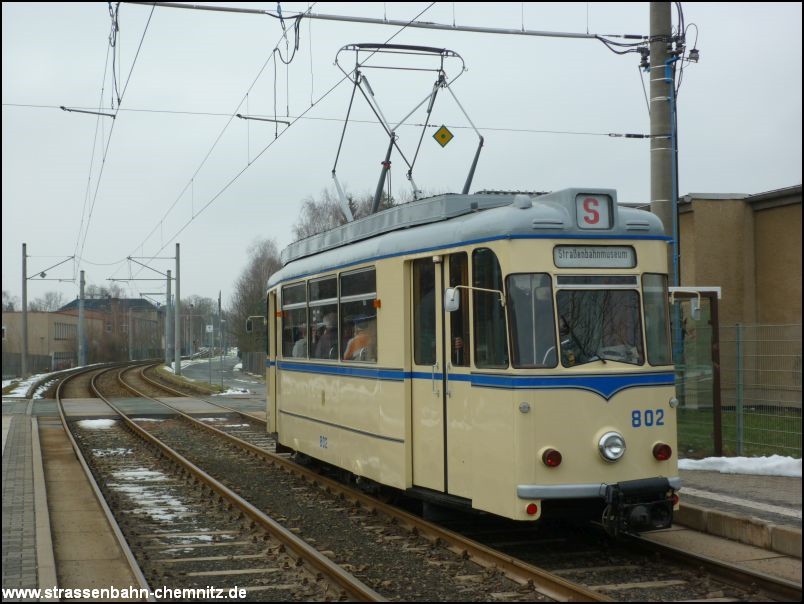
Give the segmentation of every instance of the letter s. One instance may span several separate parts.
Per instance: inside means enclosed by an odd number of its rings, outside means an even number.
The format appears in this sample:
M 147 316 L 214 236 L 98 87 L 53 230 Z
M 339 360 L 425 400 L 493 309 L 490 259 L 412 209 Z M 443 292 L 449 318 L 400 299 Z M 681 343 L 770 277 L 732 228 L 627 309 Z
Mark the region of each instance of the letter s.
M 599 223 L 600 215 L 596 209 L 599 205 L 599 201 L 594 198 L 590 197 L 583 200 L 583 206 L 585 213 L 583 220 L 588 224 L 593 225 Z

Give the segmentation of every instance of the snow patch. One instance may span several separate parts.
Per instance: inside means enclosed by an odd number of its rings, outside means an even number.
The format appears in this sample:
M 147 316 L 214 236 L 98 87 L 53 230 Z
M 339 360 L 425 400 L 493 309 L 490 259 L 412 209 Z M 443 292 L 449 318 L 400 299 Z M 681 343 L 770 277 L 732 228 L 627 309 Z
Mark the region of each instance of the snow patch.
M 93 420 L 82 420 L 78 421 L 78 425 L 82 428 L 87 429 L 107 429 L 111 428 L 116 424 L 117 420 L 111 419 L 95 419 Z
M 712 457 L 699 460 L 681 459 L 677 462 L 680 470 L 702 470 L 715 471 L 726 474 L 742 474 L 792 477 L 802 478 L 802 460 L 778 455 L 773 455 L 769 457 Z

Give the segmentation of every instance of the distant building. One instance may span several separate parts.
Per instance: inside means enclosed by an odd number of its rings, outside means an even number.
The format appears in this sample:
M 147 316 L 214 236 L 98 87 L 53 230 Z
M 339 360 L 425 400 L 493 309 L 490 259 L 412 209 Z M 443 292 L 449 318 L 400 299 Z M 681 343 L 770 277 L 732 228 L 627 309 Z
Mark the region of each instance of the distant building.
M 720 194 L 688 194 L 679 200 L 680 262 L 680 282 L 682 286 L 709 285 L 721 286 L 720 321 L 724 324 L 802 324 L 802 187 L 799 185 L 754 195 Z
M 78 318 L 70 313 L 54 312 L 40 312 L 28 311 L 28 360 L 29 372 L 46 372 L 76 366 L 78 361 Z M 19 376 L 21 370 L 22 336 L 22 311 L 4 311 L 2 315 L 3 329 L 3 378 Z M 86 325 L 88 333 L 102 333 L 104 323 L 104 317 L 94 314 L 86 316 Z
M 164 310 L 144 299 L 104 298 L 85 298 L 85 335 L 88 362 L 118 361 L 133 358 L 154 358 L 162 356 L 164 348 Z M 44 372 L 73 367 L 78 364 L 78 298 L 54 312 L 28 312 L 28 372 Z M 22 336 L 22 311 L 3 311 L 2 315 L 3 327 L 3 377 L 14 377 L 21 373 Z
M 720 324 L 801 325 L 802 315 L 802 186 L 798 185 L 758 194 L 691 193 L 679 198 L 679 261 L 681 286 L 718 286 L 722 288 L 722 297 L 719 304 Z M 649 204 L 627 204 L 649 210 Z

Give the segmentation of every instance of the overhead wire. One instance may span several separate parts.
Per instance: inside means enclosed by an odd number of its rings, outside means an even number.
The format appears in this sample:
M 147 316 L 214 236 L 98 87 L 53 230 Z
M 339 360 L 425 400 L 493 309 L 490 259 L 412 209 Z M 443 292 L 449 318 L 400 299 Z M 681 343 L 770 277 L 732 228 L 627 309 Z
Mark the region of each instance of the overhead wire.
M 268 143 L 255 157 L 253 162 L 249 165 L 245 166 L 226 183 L 197 213 L 196 217 L 202 213 L 211 205 L 233 184 L 238 180 L 243 173 L 247 170 L 285 134 L 292 126 L 328 96 L 344 82 L 348 79 L 348 76 L 344 76 L 324 93 L 317 101 L 298 116 L 294 118 L 290 125 L 281 132 L 278 137 Z M 405 30 L 408 25 L 417 19 L 436 4 L 432 2 L 418 14 L 385 41 L 384 44 L 387 44 Z M 168 245 L 173 241 L 191 224 L 193 219 L 191 219 L 183 224 L 162 246 L 154 255 L 158 254 Z M 372 53 L 366 60 L 375 54 Z
M 540 129 L 532 128 L 498 127 L 483 125 L 477 125 L 478 129 L 489 131 L 542 134 L 594 136 L 611 136 L 610 132 L 602 132 Z M 230 117 L 230 113 L 168 110 L 127 108 L 121 108 L 120 111 L 140 112 L 179 115 L 215 117 Z M 307 116 L 302 114 L 295 116 L 290 116 L 290 120 L 302 120 L 321 121 L 344 122 L 344 117 Z M 3 106 L 8 106 L 36 108 L 58 109 L 58 106 L 3 103 Z M 350 123 L 376 125 L 376 120 L 366 120 L 350 118 Z M 410 122 L 406 122 L 399 125 L 405 127 L 422 127 L 426 124 Z M 444 124 L 451 129 L 471 129 L 471 126 Z M 253 114 L 255 118 L 272 116 L 261 114 Z M 427 127 L 439 127 L 440 124 L 428 124 Z
M 109 134 L 104 151 L 100 170 L 96 184 L 95 191 L 89 213 L 80 252 L 77 256 L 83 258 L 85 246 L 91 223 L 92 216 L 94 211 L 107 158 L 113 135 L 116 120 L 114 118 Z M 154 12 L 153 5 L 146 23 L 139 45 L 132 64 L 115 112 L 115 116 L 117 116 L 122 101 L 124 97 L 132 76 L 134 68 L 136 64 Z
M 188 182 L 154 227 L 137 247 L 144 245 L 163 224 L 165 220 L 186 193 L 188 188 L 192 186 L 196 177 L 202 169 L 236 116 L 238 111 L 247 97 L 258 81 L 270 61 L 273 60 L 274 64 L 274 80 L 276 81 L 276 61 L 275 57 L 279 46 L 286 36 L 283 28 L 283 33 L 273 48 L 270 54 L 261 67 L 251 84 L 233 112 L 228 115 L 229 119 L 223 127 L 202 161 L 196 169 Z M 274 113 L 276 114 L 276 82 L 274 86 Z M 196 218 L 204 209 L 203 207 L 198 213 L 193 213 L 190 222 Z M 308 10 L 311 10 L 316 3 L 313 3 Z M 168 244 L 163 244 L 160 250 L 164 248 Z M 277 15 L 269 15 L 274 17 L 281 18 Z
M 73 254 L 76 259 L 74 263 L 74 279 L 79 268 L 80 260 L 78 257 L 78 247 L 84 227 L 84 222 L 86 215 L 90 192 L 92 179 L 92 173 L 94 165 L 98 138 L 98 131 L 103 117 L 99 114 L 96 118 L 95 132 L 93 139 L 93 144 L 90 161 L 89 171 L 82 210 L 81 218 Z M 104 63 L 104 71 L 98 103 L 98 111 L 99 113 L 103 103 L 103 97 L 105 89 L 105 85 L 109 64 L 110 47 L 107 45 L 107 51 Z

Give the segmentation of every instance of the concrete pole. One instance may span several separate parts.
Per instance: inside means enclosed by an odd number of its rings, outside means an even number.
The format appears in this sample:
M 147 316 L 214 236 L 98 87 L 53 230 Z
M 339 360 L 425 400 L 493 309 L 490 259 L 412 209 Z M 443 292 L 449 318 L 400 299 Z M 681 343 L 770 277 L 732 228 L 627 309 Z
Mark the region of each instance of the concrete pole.
M 79 307 L 78 340 L 78 362 L 79 366 L 84 366 L 88 364 L 86 345 L 85 324 L 85 309 L 84 305 L 85 285 L 85 271 L 81 269 L 80 274 Z
M 133 311 L 129 305 L 128 314 L 128 340 L 129 358 L 130 362 L 134 360 L 133 351 Z
M 181 340 L 180 317 L 180 244 L 176 242 L 176 283 L 175 300 L 174 331 L 175 337 L 174 346 L 175 362 L 174 369 L 175 375 L 181 375 Z
M 170 346 L 172 341 L 171 322 L 172 317 L 170 313 L 171 307 L 171 271 L 167 269 L 167 277 L 165 319 L 165 349 L 164 351 L 165 365 L 170 367 L 171 363 Z
M 219 289 L 218 306 L 219 330 L 218 338 L 219 340 L 219 346 L 221 347 L 220 362 L 220 372 L 221 388 L 223 385 L 223 361 L 222 336 L 223 330 L 222 326 L 223 324 L 221 302 L 221 292 Z
M 24 380 L 28 374 L 28 328 L 27 305 L 27 244 L 23 242 L 22 247 L 22 344 L 21 367 L 21 376 Z
M 668 80 L 667 73 L 674 74 L 674 70 L 667 67 L 667 62 L 671 57 L 671 4 L 667 2 L 650 2 L 650 107 L 651 159 L 651 211 L 662 220 L 665 235 L 673 238 L 674 232 L 675 193 L 674 180 L 674 147 L 672 116 L 672 96 L 674 92 L 674 75 Z M 677 283 L 674 269 L 674 250 L 672 244 L 668 249 L 668 265 L 670 272 L 670 283 Z

